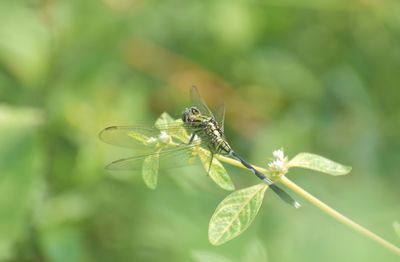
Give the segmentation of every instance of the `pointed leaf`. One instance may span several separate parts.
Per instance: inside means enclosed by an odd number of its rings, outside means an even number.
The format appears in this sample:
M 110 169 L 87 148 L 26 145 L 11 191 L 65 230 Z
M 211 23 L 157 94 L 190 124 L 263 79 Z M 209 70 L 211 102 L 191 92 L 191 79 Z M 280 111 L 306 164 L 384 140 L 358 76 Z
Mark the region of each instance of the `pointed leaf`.
M 299 167 L 313 170 L 336 176 L 349 174 L 348 173 L 353 169 L 349 166 L 342 165 L 333 161 L 318 155 L 313 154 L 309 153 L 300 153 L 289 161 L 289 167 Z
M 209 241 L 214 245 L 220 245 L 236 237 L 246 230 L 252 222 L 258 212 L 263 200 L 265 191 L 269 187 L 265 184 L 259 184 L 254 186 L 239 190 L 227 196 L 217 207 L 210 221 L 208 234 L 209 236 Z
M 182 142 L 185 143 L 189 142 L 189 136 L 185 128 L 181 119 L 177 119 L 177 120 L 173 119 L 168 113 L 165 112 L 161 114 L 161 115 L 156 121 L 154 126 L 161 130 L 164 130 L 169 127 L 173 127 L 173 133 L 168 134 L 178 139 Z M 182 128 L 177 128 L 180 127 Z
M 151 189 L 155 189 L 157 186 L 158 175 L 159 163 L 159 152 L 154 153 L 156 154 L 152 154 L 148 156 L 144 159 L 144 161 L 142 169 L 142 173 L 143 179 L 147 187 Z
M 171 135 L 175 138 L 186 144 L 189 142 L 189 135 L 182 121 L 183 120 L 178 119 L 173 122 L 170 123 L 170 126 L 176 127 L 175 128 L 173 128 L 173 132 L 169 134 Z M 177 128 L 179 126 L 182 128 Z
M 168 113 L 164 112 L 163 112 L 157 120 L 156 119 L 155 126 L 158 128 L 167 126 L 169 123 L 174 122 L 174 120 Z
M 220 161 L 214 157 L 210 169 L 210 151 L 206 150 L 202 148 L 199 148 L 198 153 L 199 156 L 204 168 L 205 168 L 206 172 L 210 171 L 209 172 L 208 174 L 213 181 L 220 187 L 225 190 L 232 191 L 236 188 L 235 187 L 230 177 L 223 166 Z

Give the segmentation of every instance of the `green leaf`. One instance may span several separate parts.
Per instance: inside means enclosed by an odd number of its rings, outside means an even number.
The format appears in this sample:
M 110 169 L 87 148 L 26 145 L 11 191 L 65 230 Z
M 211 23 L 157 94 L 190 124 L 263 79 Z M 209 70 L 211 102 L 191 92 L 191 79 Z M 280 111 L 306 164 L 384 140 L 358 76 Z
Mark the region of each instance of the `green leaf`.
M 265 184 L 259 184 L 254 186 L 239 190 L 227 196 L 217 207 L 210 221 L 208 234 L 211 244 L 216 245 L 220 245 L 236 237 L 246 230 L 252 222 L 258 212 L 263 200 L 265 191 L 269 187 Z
M 400 238 L 400 223 L 398 221 L 394 221 L 396 222 L 393 222 L 393 226 L 395 231 L 399 238 Z
M 348 173 L 353 169 L 349 166 L 345 166 L 330 160 L 321 156 L 309 153 L 300 153 L 290 160 L 288 166 L 291 167 L 299 167 L 313 170 L 336 176 L 349 174 Z
M 33 13 L 28 6 L 19 4 L 15 1 L 4 4 L 5 2 L 1 0 L 0 7 L 0 56 L 1 66 L 15 78 L 22 82 L 27 86 L 32 87 L 38 87 L 46 77 L 51 66 L 51 35 L 40 17 Z
M 161 114 L 161 115 L 156 121 L 154 126 L 161 130 L 164 130 L 169 127 L 172 129 L 168 130 L 171 132 L 168 134 L 178 139 L 182 142 L 187 143 L 189 140 L 189 136 L 185 128 L 181 119 L 174 120 L 168 113 L 165 112 Z
M 31 223 L 29 219 L 32 217 L 32 211 L 39 198 L 40 193 L 43 188 L 43 180 L 42 176 L 44 172 L 43 166 L 44 156 L 44 152 L 38 139 L 39 128 L 43 121 L 43 116 L 41 111 L 33 108 L 25 108 L 11 107 L 4 105 L 0 105 L 0 171 L 1 169 L 0 181 L 0 261 L 12 261 L 15 254 L 19 251 L 15 243 L 21 243 L 22 239 L 25 239 L 27 234 L 27 223 Z
M 203 166 L 207 172 L 209 171 L 208 175 L 209 175 L 212 180 L 220 187 L 225 190 L 232 191 L 236 188 L 235 187 L 231 179 L 226 170 L 223 166 L 220 161 L 214 157 L 210 169 L 210 151 L 206 150 L 202 148 L 198 148 L 198 154 Z
M 164 112 L 163 112 L 157 120 L 156 119 L 155 126 L 160 129 L 162 129 L 159 127 L 164 127 L 171 123 L 175 121 L 168 113 Z
M 178 139 L 182 142 L 184 143 L 188 143 L 190 139 L 189 140 L 189 135 L 186 129 L 183 124 L 182 120 L 178 119 L 171 123 L 171 126 L 177 127 L 181 127 L 179 128 L 174 128 L 170 135 Z
M 159 151 L 146 157 L 143 164 L 142 173 L 143 179 L 147 187 L 151 189 L 155 189 L 157 186 L 158 175 L 159 163 Z

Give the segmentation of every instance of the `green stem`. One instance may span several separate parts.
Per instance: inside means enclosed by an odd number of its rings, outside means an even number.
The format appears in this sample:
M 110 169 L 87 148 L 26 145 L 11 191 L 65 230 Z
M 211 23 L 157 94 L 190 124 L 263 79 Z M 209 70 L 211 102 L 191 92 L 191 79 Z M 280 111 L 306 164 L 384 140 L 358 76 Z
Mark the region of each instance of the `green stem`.
M 281 183 L 306 200 L 321 210 L 341 223 L 347 226 L 362 235 L 374 241 L 380 245 L 384 247 L 398 255 L 400 255 L 400 248 L 391 243 L 367 229 L 348 218 L 321 201 L 317 198 L 312 195 L 284 176 L 279 179 Z M 244 168 L 240 162 L 230 158 L 219 155 L 216 155 L 218 159 L 229 164 L 239 167 Z M 261 172 L 265 173 L 268 171 L 262 167 L 252 166 Z

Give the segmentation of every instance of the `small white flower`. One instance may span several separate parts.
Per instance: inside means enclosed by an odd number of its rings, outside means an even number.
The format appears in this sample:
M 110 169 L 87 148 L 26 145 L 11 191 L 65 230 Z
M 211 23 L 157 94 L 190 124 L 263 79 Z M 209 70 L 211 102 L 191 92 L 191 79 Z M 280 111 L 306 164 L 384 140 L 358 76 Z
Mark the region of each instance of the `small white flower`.
M 279 159 L 277 159 L 273 161 L 268 164 L 268 165 L 270 168 L 275 170 L 278 171 L 283 169 L 285 163 L 281 160 Z
M 170 142 L 170 137 L 165 131 L 161 131 L 159 135 L 158 140 L 162 143 L 166 144 Z
M 271 162 L 268 163 L 268 167 L 272 174 L 275 175 L 281 175 L 285 174 L 288 170 L 287 164 L 288 160 L 284 153 L 283 149 L 278 149 L 280 150 L 274 150 L 272 154 L 274 158 Z
M 274 152 L 272 153 L 275 158 L 280 160 L 284 160 L 285 157 L 283 149 L 279 149 L 279 150 L 272 151 Z

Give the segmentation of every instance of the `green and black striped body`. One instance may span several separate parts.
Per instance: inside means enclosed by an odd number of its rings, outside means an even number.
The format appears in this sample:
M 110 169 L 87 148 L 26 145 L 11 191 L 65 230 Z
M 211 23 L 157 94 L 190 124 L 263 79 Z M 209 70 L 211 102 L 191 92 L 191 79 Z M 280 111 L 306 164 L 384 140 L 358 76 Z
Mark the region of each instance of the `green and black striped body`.
M 183 120 L 187 127 L 189 131 L 193 130 L 192 135 L 190 142 L 194 139 L 194 135 L 198 136 L 204 141 L 205 141 L 211 152 L 224 155 L 228 155 L 231 154 L 232 150 L 230 146 L 224 137 L 224 133 L 219 125 L 213 117 L 209 117 L 201 114 L 197 108 L 191 107 L 186 110 L 183 117 Z
M 214 118 L 214 117 L 202 115 L 196 107 L 190 107 L 185 110 L 183 114 L 182 119 L 191 135 L 189 143 L 190 145 L 197 134 L 208 147 L 211 152 L 210 168 L 214 154 L 218 154 L 227 155 L 239 161 L 259 178 L 263 181 L 283 200 L 294 207 L 298 208 L 300 204 L 292 198 L 292 197 L 279 187 L 274 184 L 270 179 L 256 169 L 241 157 L 234 152 L 226 140 L 224 134 L 223 129 Z

